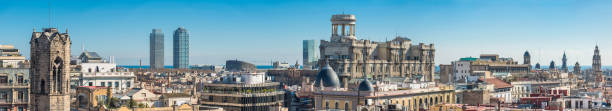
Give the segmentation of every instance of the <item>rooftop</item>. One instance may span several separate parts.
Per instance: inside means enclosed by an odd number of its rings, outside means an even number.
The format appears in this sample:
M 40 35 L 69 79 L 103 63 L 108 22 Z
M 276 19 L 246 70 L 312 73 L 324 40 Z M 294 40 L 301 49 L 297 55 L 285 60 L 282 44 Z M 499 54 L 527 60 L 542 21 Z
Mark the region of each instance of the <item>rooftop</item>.
M 191 95 L 190 94 L 182 93 L 164 93 L 163 92 L 162 97 L 167 98 L 184 97 L 191 97 Z
M 481 78 L 478 80 L 482 81 L 492 84 L 493 84 L 496 89 L 501 88 L 511 88 L 512 86 L 512 85 L 506 82 L 496 78 L 491 78 L 483 79 Z

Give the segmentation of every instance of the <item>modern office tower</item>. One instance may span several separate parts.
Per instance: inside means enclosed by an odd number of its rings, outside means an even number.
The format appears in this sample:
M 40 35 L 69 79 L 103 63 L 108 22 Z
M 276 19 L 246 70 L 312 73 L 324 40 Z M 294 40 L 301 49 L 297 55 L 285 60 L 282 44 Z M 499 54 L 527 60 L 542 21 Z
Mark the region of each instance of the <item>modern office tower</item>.
M 304 69 L 312 69 L 316 68 L 316 65 L 319 58 L 319 49 L 318 51 L 319 42 L 315 40 L 303 40 L 303 59 Z
M 526 64 L 530 65 L 530 55 L 528 51 L 525 51 L 524 56 L 524 60 L 523 64 Z
M 184 27 L 180 27 L 176 30 L 175 30 L 173 38 L 173 67 L 179 69 L 184 69 L 189 68 L 189 35 L 187 31 Z
M 69 73 L 71 72 L 70 63 L 70 55 L 71 57 L 70 48 L 71 42 L 68 31 L 61 33 L 55 28 L 47 28 L 42 32 L 33 31 L 30 43 L 31 47 L 30 55 L 31 64 L 29 81 L 31 81 L 30 88 L 31 86 L 31 101 L 30 110 L 35 111 L 69 111 L 71 102 L 70 95 Z
M 161 29 L 153 29 L 151 33 L 150 34 L 150 67 L 153 69 L 160 69 L 164 67 L 164 35 Z

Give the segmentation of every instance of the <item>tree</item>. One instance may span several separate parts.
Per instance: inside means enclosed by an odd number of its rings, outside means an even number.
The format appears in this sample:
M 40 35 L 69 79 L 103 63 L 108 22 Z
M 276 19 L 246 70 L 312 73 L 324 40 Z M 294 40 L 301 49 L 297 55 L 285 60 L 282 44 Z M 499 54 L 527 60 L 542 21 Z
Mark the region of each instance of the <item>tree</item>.
M 137 107 L 137 104 L 131 97 L 128 103 L 128 107 L 130 108 L 134 108 Z

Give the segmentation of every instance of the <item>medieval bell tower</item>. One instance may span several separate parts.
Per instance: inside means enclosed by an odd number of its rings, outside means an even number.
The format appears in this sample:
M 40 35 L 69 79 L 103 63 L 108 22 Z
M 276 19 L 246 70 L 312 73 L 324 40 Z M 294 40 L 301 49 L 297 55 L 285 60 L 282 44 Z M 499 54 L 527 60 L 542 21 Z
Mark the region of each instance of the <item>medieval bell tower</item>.
M 66 111 L 70 110 L 69 83 L 70 48 L 71 44 L 67 29 L 65 33 L 61 33 L 55 28 L 46 28 L 41 32 L 33 31 L 30 43 L 31 47 L 31 55 L 30 82 L 31 94 L 30 110 L 35 111 Z

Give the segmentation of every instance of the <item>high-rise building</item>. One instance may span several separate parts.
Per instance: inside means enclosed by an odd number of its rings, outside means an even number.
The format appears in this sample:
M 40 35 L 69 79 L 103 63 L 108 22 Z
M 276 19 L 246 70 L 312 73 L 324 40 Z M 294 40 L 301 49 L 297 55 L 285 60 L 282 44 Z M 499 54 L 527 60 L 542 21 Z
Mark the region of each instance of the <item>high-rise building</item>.
M 316 67 L 317 62 L 319 58 L 319 42 L 315 40 L 303 40 L 303 59 L 304 69 L 315 69 Z
M 562 65 L 561 70 L 564 72 L 568 72 L 567 59 L 565 52 L 564 52 L 562 60 Z
M 173 37 L 173 67 L 179 69 L 184 69 L 189 68 L 189 34 L 185 28 L 184 27 L 180 27 L 176 30 L 175 31 Z
M 71 101 L 69 92 L 70 88 L 69 73 L 71 72 L 70 63 L 70 48 L 71 42 L 68 31 L 61 33 L 55 28 L 47 28 L 42 32 L 38 32 L 34 31 L 30 42 L 31 46 L 31 60 L 30 77 L 31 85 L 30 83 L 31 91 L 31 101 L 30 110 L 35 111 L 66 111 L 70 110 L 70 105 Z
M 530 55 L 528 51 L 525 51 L 524 56 L 524 60 L 523 64 L 531 65 L 530 64 Z
M 153 29 L 151 33 L 150 34 L 150 67 L 153 69 L 160 69 L 164 67 L 164 35 L 161 29 Z

